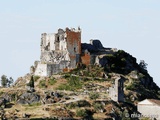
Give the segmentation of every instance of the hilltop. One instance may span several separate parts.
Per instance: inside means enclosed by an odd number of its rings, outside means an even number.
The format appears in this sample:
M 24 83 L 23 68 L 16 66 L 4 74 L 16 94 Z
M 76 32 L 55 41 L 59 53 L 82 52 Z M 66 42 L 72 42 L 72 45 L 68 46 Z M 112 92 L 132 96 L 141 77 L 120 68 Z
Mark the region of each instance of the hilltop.
M 131 119 L 129 115 L 133 113 L 138 113 L 137 108 L 137 103 L 147 98 L 154 99 L 160 99 L 160 89 L 153 80 L 147 71 L 145 62 L 141 61 L 138 65 L 136 58 L 123 50 L 119 50 L 112 48 L 105 48 L 99 40 L 90 40 L 89 44 L 85 43 L 81 43 L 81 28 L 76 29 L 78 30 L 66 28 L 66 30 L 59 29 L 57 34 L 51 34 L 43 33 L 41 40 L 41 54 L 40 61 L 35 61 L 34 65 L 31 68 L 29 73 L 22 77 L 20 77 L 15 81 L 14 85 L 8 88 L 1 88 L 0 91 L 1 100 L 0 98 L 1 110 L 0 115 L 2 119 L 35 119 L 69 119 L 85 119 L 89 120 L 96 119 L 100 120 L 109 119 L 115 119 L 119 120 L 124 119 Z

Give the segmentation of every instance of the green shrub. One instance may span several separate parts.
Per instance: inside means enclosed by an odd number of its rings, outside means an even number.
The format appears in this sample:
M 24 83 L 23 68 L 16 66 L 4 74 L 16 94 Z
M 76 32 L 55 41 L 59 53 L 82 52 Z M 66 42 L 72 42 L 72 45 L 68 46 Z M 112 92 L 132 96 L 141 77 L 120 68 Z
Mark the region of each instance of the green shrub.
M 48 83 L 51 85 L 54 85 L 56 82 L 55 78 L 51 78 Z
M 26 85 L 29 86 L 34 88 L 34 79 L 32 75 L 31 78 L 28 84 Z
M 76 112 L 76 116 L 79 117 L 84 117 L 88 116 L 87 113 L 88 112 L 84 109 L 78 109 Z
M 109 57 L 114 57 L 114 55 L 112 54 L 107 54 L 104 56 Z
M 115 64 L 112 64 L 111 67 L 113 69 L 117 68 L 116 67 Z
M 73 109 L 77 107 L 77 104 L 72 102 L 72 104 L 71 102 L 68 106 L 69 109 Z
M 133 90 L 137 89 L 136 85 L 137 87 L 137 83 L 135 82 L 133 82 L 128 85 L 126 87 L 127 90 Z
M 121 58 L 122 63 L 123 62 L 126 62 L 126 59 L 125 58 Z
M 29 104 L 29 106 L 35 106 L 33 107 L 37 106 L 40 106 L 42 104 L 40 102 L 36 102 L 36 103 Z
M 73 91 L 74 90 L 81 89 L 82 87 L 82 83 L 79 79 L 79 77 L 74 76 L 70 76 L 69 80 L 68 78 L 68 83 L 66 84 L 62 84 L 57 88 L 60 90 L 69 90 Z
M 45 80 L 41 80 L 39 83 L 39 88 L 46 88 L 47 86 L 46 85 L 46 81 Z
M 72 90 L 71 86 L 70 86 L 67 84 L 62 84 L 56 89 L 61 90 Z
M 12 93 L 14 94 L 11 94 L 11 99 L 12 101 L 16 101 L 16 95 L 17 97 L 16 93 Z
M 90 99 L 95 100 L 98 98 L 99 98 L 99 94 L 97 93 L 90 93 L 89 96 Z
M 97 111 L 102 110 L 100 109 L 104 109 L 103 105 L 99 103 L 94 103 L 96 104 L 93 104 L 94 109 Z
M 33 76 L 34 81 L 36 82 L 40 77 L 41 76 Z
M 0 91 L 0 96 L 5 92 L 1 91 Z
M 72 75 L 68 74 L 65 74 L 64 77 L 66 79 L 70 77 Z
M 118 52 L 116 53 L 120 54 L 124 54 L 126 52 L 123 50 L 118 50 Z
M 145 77 L 146 76 L 141 73 L 139 73 L 138 77 L 141 78 Z

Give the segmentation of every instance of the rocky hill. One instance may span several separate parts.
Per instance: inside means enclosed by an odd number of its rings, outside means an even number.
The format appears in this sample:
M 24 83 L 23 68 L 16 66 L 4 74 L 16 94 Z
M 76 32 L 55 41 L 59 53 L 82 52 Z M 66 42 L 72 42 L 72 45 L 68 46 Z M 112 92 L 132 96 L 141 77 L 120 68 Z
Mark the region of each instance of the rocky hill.
M 147 71 L 143 62 L 139 64 L 137 63 L 136 58 L 122 50 L 120 50 L 107 54 L 99 55 L 99 64 L 90 65 L 78 64 L 76 69 L 70 71 L 57 74 L 49 77 L 45 77 L 35 76 L 31 74 L 27 74 L 23 77 L 18 78 L 14 85 L 9 88 L 1 88 L 0 91 L 1 98 L 0 101 L 1 107 L 1 111 L 0 115 L 1 119 L 23 119 L 49 119 L 54 119 L 52 120 L 61 119 L 82 119 L 84 118 L 88 120 L 96 119 L 100 120 L 107 119 L 112 119 L 114 118 L 118 120 L 125 119 L 130 120 L 129 116 L 124 116 L 127 114 L 138 113 L 136 105 L 140 101 L 149 98 L 160 99 L 160 88 L 154 82 L 152 78 Z M 109 88 L 113 86 L 114 82 L 117 78 L 117 76 L 123 77 L 125 81 L 124 84 L 124 102 L 113 101 L 109 95 Z M 90 52 L 95 52 L 90 49 Z M 87 45 L 83 45 L 84 48 Z

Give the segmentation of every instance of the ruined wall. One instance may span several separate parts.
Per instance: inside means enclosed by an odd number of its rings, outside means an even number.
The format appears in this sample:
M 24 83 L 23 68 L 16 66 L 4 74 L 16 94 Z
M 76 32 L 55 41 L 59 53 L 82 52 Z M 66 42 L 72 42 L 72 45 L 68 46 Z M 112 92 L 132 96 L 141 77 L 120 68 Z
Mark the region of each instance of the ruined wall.
M 60 63 L 58 64 L 47 64 L 47 75 L 50 76 L 54 74 L 56 74 L 64 71 L 65 68 L 66 70 L 66 66 L 70 63 L 67 61 L 60 61 Z
M 55 40 L 55 34 L 54 33 L 48 34 L 47 39 L 47 41 L 51 42 L 48 44 L 50 44 L 50 48 L 49 51 L 55 50 L 55 44 L 54 46 Z
M 80 31 L 76 30 L 73 30 L 75 29 L 71 30 L 67 28 L 66 28 L 67 45 L 68 53 L 69 51 L 70 55 L 81 54 L 81 31 L 79 30 Z
M 50 76 L 54 74 L 56 74 L 62 72 L 65 67 L 65 65 L 68 63 L 65 61 L 61 61 L 61 63 L 59 64 L 48 64 L 38 63 L 36 70 L 34 74 L 40 76 Z
M 70 60 L 68 53 L 66 40 L 65 37 L 66 35 L 64 30 L 62 29 L 58 29 L 58 33 L 49 33 L 51 34 L 43 33 L 41 36 L 41 56 L 40 58 L 42 63 L 51 64 L 51 63 L 54 64 L 60 64 L 58 63 L 62 60 Z
M 65 31 L 62 29 L 58 29 L 58 32 L 56 33 L 48 33 L 50 34 L 45 33 L 41 34 L 41 50 L 40 63 L 34 68 L 36 68 L 35 75 L 45 76 L 49 76 L 63 71 L 63 69 L 72 69 L 76 67 L 76 63 L 80 61 L 79 58 L 80 58 L 81 48 L 81 32 L 78 30 L 74 30 L 66 29 L 66 31 Z
M 112 100 L 117 101 L 118 101 L 118 97 L 116 96 L 118 96 L 115 86 L 113 86 L 109 88 L 109 96 Z
M 55 38 L 55 34 L 53 33 L 48 34 L 46 33 L 42 33 L 41 36 L 41 51 L 43 52 L 44 51 L 48 51 L 55 50 L 55 44 L 54 46 Z
M 85 53 L 82 57 L 81 55 L 81 62 L 86 65 L 89 65 L 91 60 L 91 58 L 90 54 Z
M 124 94 L 123 87 L 124 89 L 123 83 L 124 85 L 124 80 L 123 79 L 118 77 L 118 78 L 115 79 L 115 84 L 111 87 L 109 89 L 109 95 L 111 99 L 115 101 L 119 101 L 123 102 L 124 100 Z
M 37 66 L 34 74 L 40 76 L 48 76 L 47 71 L 47 64 L 38 63 L 38 65 Z
M 75 60 L 79 58 L 76 58 L 76 54 L 80 55 L 81 53 L 81 31 L 79 30 L 71 29 L 71 30 L 67 28 L 66 29 L 66 35 L 67 49 L 69 53 L 69 55 L 71 62 L 71 68 L 75 68 L 76 67 L 76 63 L 78 62 Z

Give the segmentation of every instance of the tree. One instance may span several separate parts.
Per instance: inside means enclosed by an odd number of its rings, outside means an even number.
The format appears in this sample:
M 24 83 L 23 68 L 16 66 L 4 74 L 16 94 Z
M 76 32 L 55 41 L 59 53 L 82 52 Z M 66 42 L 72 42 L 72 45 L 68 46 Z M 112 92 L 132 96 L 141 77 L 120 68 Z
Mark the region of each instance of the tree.
M 34 88 L 34 79 L 32 75 L 30 81 L 27 86 L 31 86 L 30 87 Z
M 8 87 L 10 87 L 13 83 L 14 81 L 12 77 L 10 77 L 8 81 Z
M 1 86 L 3 87 L 7 87 L 9 79 L 8 81 L 8 79 L 6 75 L 2 75 L 1 78 Z
M 147 66 L 148 64 L 144 62 L 146 61 L 142 60 L 141 60 L 139 64 L 139 66 L 145 70 L 147 70 Z

